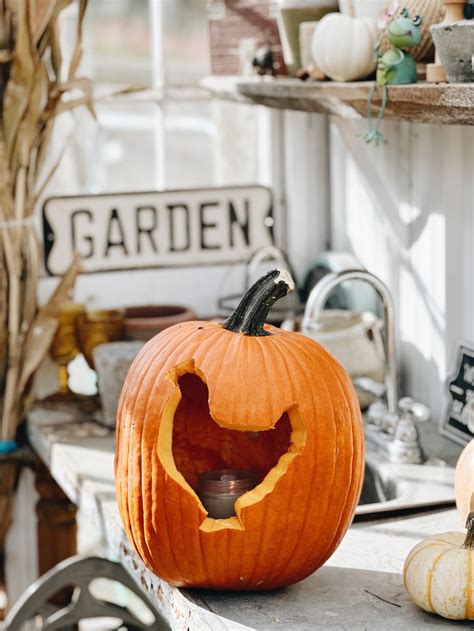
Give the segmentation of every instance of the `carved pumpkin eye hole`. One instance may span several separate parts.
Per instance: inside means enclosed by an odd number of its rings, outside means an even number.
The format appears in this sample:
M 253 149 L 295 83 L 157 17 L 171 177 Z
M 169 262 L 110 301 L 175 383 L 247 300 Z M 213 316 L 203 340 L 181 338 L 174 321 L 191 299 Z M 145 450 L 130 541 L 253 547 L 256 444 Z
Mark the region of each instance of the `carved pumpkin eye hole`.
M 273 430 L 261 432 L 245 432 L 219 427 L 210 415 L 208 401 L 209 396 L 207 386 L 196 374 L 185 374 L 178 379 L 182 397 L 174 416 L 172 448 L 174 460 L 177 468 L 194 491 L 197 490 L 199 474 L 210 470 L 233 469 L 242 469 L 254 471 L 258 480 L 262 480 L 272 468 L 276 466 L 280 457 L 287 452 L 290 446 L 292 430 L 288 415 L 284 413 Z
M 420 15 L 416 15 L 413 19 L 413 24 L 418 27 L 419 26 L 421 25 L 422 21 L 422 17 Z

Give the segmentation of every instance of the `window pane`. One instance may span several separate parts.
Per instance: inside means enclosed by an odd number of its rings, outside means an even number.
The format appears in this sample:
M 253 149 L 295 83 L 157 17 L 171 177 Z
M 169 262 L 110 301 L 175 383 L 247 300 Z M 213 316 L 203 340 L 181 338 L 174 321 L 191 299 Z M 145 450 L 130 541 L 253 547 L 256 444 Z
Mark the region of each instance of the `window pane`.
M 151 37 L 148 0 L 91 0 L 88 7 L 85 24 L 84 64 L 88 75 L 98 83 L 113 84 L 129 84 L 151 86 L 152 68 L 151 49 Z
M 178 85 L 186 85 L 195 84 L 204 76 L 210 73 L 209 40 L 206 5 L 208 0 L 161 0 L 163 7 L 163 43 L 165 63 L 165 80 L 167 84 Z
M 156 148 L 159 110 L 159 106 L 152 103 L 141 103 L 133 100 L 119 99 L 97 107 L 98 121 L 91 153 L 86 188 L 92 192 L 135 191 L 140 190 L 151 190 L 157 188 L 157 152 Z
M 166 188 L 187 188 L 211 186 L 215 184 L 215 142 L 216 130 L 212 115 L 212 103 L 206 99 L 201 101 L 181 101 L 167 102 L 165 108 L 165 122 L 166 138 L 165 153 L 166 157 L 165 170 Z

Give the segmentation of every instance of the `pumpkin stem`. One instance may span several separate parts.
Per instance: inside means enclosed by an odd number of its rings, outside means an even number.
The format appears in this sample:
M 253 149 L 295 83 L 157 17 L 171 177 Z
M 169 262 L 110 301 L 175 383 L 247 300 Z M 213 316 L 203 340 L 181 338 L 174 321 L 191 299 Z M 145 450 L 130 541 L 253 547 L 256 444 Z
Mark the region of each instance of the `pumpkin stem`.
M 474 550 L 474 510 L 469 515 L 466 522 L 467 534 L 464 543 L 462 547 L 469 550 Z
M 276 301 L 287 295 L 288 292 L 294 289 L 294 283 L 289 273 L 285 270 L 280 270 L 276 269 L 267 273 L 248 289 L 235 311 L 223 324 L 224 328 L 236 333 L 241 332 L 249 336 L 266 336 L 271 335 L 263 327 L 269 311 Z

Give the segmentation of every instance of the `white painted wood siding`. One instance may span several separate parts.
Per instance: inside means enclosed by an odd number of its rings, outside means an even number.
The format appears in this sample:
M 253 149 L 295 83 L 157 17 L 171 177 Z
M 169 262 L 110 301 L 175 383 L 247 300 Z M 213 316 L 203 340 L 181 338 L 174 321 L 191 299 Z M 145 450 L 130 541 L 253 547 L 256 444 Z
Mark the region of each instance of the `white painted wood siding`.
M 343 123 L 342 134 L 338 122 L 332 121 L 330 134 L 331 172 L 331 240 L 333 249 L 351 250 L 370 271 L 380 276 L 390 287 L 396 303 L 404 394 L 409 394 L 429 405 L 436 421 L 443 415 L 446 403 L 445 380 L 451 370 L 455 345 L 460 340 L 474 342 L 474 128 L 454 127 L 385 122 L 383 128 L 388 143 L 380 148 L 366 146 L 357 136 L 364 128 L 364 123 Z

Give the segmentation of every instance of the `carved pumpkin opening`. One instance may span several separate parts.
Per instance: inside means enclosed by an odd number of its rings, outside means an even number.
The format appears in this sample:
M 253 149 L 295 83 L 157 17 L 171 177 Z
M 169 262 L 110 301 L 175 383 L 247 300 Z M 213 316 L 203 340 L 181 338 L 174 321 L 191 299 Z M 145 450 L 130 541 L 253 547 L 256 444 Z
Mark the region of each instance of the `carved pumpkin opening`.
M 260 483 L 272 468 L 277 465 L 279 458 L 288 451 L 290 445 L 291 427 L 287 412 L 283 414 L 273 430 L 262 432 L 246 432 L 220 427 L 211 417 L 208 404 L 208 387 L 196 374 L 186 374 L 178 378 L 182 396 L 174 417 L 172 444 L 173 457 L 177 468 L 194 491 L 198 490 L 198 474 L 208 471 L 220 469 L 244 469 L 254 471 Z
M 262 500 L 264 496 L 272 491 L 281 476 L 285 474 L 291 462 L 299 454 L 306 443 L 306 428 L 296 405 L 282 414 L 271 430 L 258 431 L 258 427 L 244 431 L 226 425 L 221 418 L 218 423 L 211 416 L 208 401 L 209 395 L 205 377 L 195 366 L 192 360 L 174 369 L 168 376 L 178 387 L 170 398 L 164 410 L 158 440 L 158 454 L 169 476 L 194 496 L 201 509 L 206 512 L 196 492 L 199 473 L 219 469 L 247 469 L 256 471 L 260 484 L 240 497 L 235 504 L 236 517 L 224 519 L 205 518 L 200 526 L 201 530 L 209 531 L 224 528 L 244 529 L 240 519 L 241 510 Z

